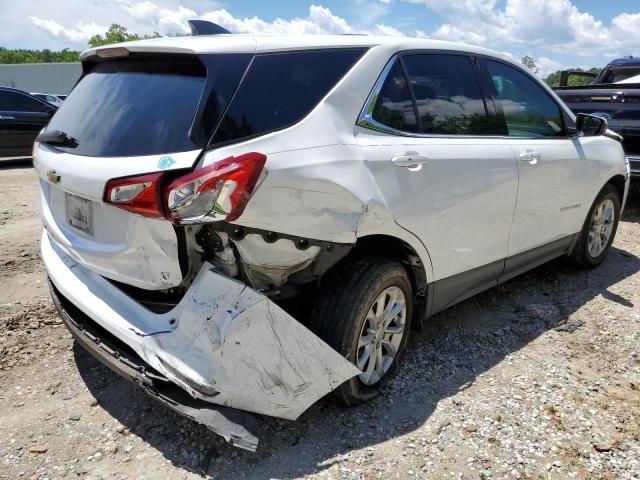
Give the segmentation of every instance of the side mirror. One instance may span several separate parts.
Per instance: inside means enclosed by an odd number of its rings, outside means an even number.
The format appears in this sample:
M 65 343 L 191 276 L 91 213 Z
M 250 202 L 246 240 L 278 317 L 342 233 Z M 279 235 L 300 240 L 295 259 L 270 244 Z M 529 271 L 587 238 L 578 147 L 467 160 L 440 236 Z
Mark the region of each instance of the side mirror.
M 576 114 L 576 130 L 586 136 L 599 136 L 604 134 L 608 128 L 608 124 L 607 120 L 601 117 L 593 115 L 581 113 Z

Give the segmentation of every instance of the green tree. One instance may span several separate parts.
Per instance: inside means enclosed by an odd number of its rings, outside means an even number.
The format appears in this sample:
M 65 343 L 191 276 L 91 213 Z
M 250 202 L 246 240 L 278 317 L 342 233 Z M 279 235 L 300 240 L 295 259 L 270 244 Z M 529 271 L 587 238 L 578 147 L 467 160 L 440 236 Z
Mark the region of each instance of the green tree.
M 587 85 L 592 82 L 592 78 L 588 77 L 575 75 L 569 76 L 568 86 L 576 86 Z M 558 70 L 548 75 L 544 80 L 550 87 L 558 87 L 560 83 L 561 70 Z M 587 70 L 586 71 L 592 73 L 596 74 L 600 74 L 601 68 L 594 67 Z M 585 71 L 580 68 L 572 68 L 568 70 L 579 71 Z
M 0 46 L 0 64 L 44 63 L 73 62 L 79 61 L 80 52 L 66 48 L 60 51 L 52 51 L 47 49 L 41 50 L 17 49 L 7 49 Z
M 157 31 L 150 35 L 140 35 L 133 33 L 129 33 L 126 27 L 118 24 L 112 24 L 104 35 L 105 36 L 99 34 L 94 36 L 89 39 L 88 44 L 91 47 L 95 47 L 117 43 L 152 38 L 157 38 L 161 36 Z
M 534 73 L 538 73 L 539 69 L 538 65 L 537 67 L 537 62 L 535 58 L 529 55 L 526 55 L 521 58 L 521 63 L 524 65 Z

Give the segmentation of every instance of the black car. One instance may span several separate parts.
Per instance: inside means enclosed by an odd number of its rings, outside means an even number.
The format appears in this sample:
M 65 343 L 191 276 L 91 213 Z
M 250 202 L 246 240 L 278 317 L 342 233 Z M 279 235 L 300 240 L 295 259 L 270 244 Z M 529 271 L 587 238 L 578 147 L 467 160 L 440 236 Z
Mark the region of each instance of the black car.
M 629 161 L 632 177 L 640 180 L 640 82 L 635 84 L 635 77 L 640 76 L 640 58 L 628 56 L 610 62 L 600 74 L 578 71 L 565 71 L 561 73 L 560 87 L 554 88 L 556 92 L 574 113 L 585 113 L 595 115 L 607 120 L 609 128 L 623 137 L 622 143 Z M 592 77 L 592 82 L 584 85 L 572 85 L 570 80 L 572 76 L 583 77 Z
M 0 87 L 0 158 L 13 157 L 30 157 L 34 141 L 39 132 L 48 122 L 58 108 L 38 99 L 26 92 L 8 87 Z

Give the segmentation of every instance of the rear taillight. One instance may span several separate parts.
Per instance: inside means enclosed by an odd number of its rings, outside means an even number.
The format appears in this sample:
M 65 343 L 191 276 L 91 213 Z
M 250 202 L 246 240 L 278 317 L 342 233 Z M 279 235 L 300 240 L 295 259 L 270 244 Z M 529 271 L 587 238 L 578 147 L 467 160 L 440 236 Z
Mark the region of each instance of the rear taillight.
M 195 171 L 170 183 L 164 190 L 164 196 L 168 217 L 173 222 L 177 224 L 188 224 L 208 222 L 223 220 L 231 221 L 237 219 L 243 211 L 251 195 L 263 169 L 266 159 L 265 155 L 258 153 L 250 153 L 237 157 L 231 157 Z
M 105 190 L 104 197 L 105 202 L 132 212 L 147 216 L 160 217 L 165 216 L 160 204 L 161 198 L 159 187 L 162 173 L 154 173 L 145 175 L 111 180 L 107 183 Z
M 265 155 L 253 152 L 236 157 L 230 157 L 177 178 L 162 186 L 162 172 L 127 178 L 110 180 L 106 185 L 104 197 L 105 202 L 138 214 L 157 217 L 164 216 L 177 225 L 203 223 L 223 220 L 230 221 L 237 219 L 242 213 L 261 175 L 266 159 Z

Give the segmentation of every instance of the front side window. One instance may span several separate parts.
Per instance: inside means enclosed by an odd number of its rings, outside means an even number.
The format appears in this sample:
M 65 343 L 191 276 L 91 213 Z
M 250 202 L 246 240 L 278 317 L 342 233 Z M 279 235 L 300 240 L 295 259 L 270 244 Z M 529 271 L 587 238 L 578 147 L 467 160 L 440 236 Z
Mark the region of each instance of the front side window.
M 435 54 L 420 54 L 416 55 L 407 55 L 403 57 L 416 103 L 421 131 L 428 134 L 479 135 L 492 133 L 484 102 L 470 58 L 463 55 Z
M 26 95 L 20 93 L 7 91 L 0 91 L 0 110 L 4 111 L 27 112 L 43 112 L 47 110 L 46 105 Z
M 212 139 L 212 144 L 219 144 L 257 136 L 293 125 L 306 116 L 349 70 L 363 54 L 366 49 L 356 49 L 314 50 L 255 55 L 244 78 L 222 119 Z
M 485 64 L 489 72 L 505 117 L 509 136 L 524 136 L 529 137 L 534 136 L 551 137 L 564 135 L 562 115 L 559 107 L 547 93 L 537 83 L 522 72 L 515 68 L 498 61 L 484 60 Z

